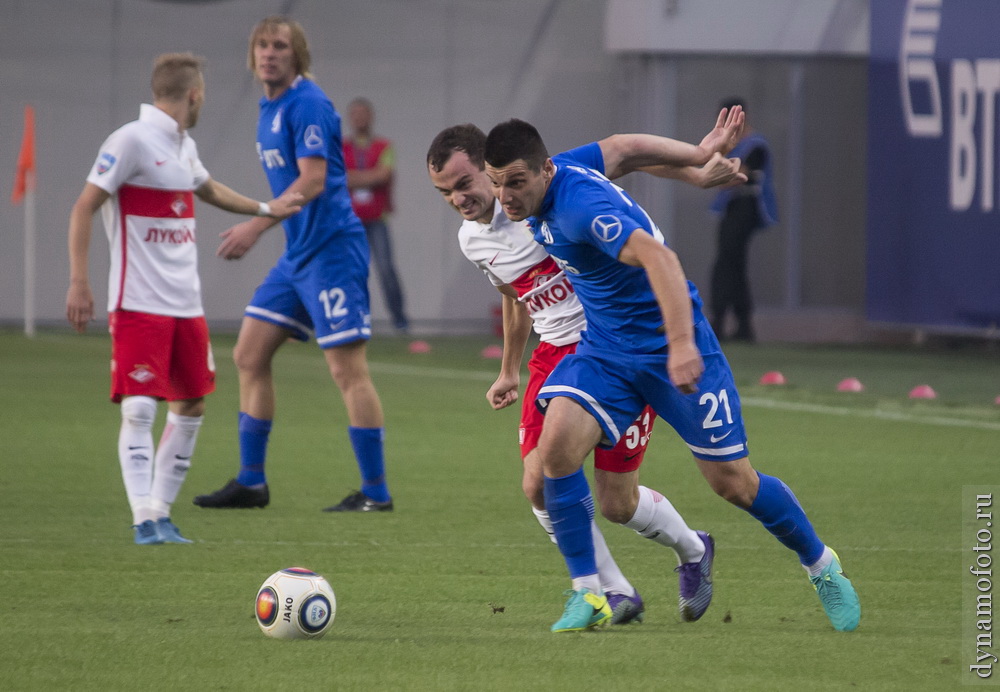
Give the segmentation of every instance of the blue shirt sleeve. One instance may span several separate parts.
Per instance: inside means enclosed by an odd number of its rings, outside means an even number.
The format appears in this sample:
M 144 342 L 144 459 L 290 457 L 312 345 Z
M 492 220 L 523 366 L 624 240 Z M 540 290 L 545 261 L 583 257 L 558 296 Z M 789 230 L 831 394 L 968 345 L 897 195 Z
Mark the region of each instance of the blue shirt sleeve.
M 340 120 L 330 103 L 326 99 L 312 98 L 305 98 L 297 101 L 292 112 L 288 114 L 290 126 L 292 130 L 296 158 L 317 157 L 326 158 L 330 146 L 339 146 L 340 128 Z

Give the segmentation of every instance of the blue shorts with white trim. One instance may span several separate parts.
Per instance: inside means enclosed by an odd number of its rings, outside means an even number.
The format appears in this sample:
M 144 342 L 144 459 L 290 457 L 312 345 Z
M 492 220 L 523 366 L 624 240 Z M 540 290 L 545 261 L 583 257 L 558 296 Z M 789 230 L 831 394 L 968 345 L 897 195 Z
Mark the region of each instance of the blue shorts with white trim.
M 740 401 L 731 370 L 707 321 L 703 320 L 696 324 L 696 340 L 704 362 L 704 371 L 695 394 L 682 394 L 669 382 L 666 353 L 632 354 L 595 348 L 583 341 L 575 353 L 564 357 L 547 379 L 538 396 L 538 405 L 543 408 L 549 399 L 561 396 L 572 398 L 594 416 L 605 434 L 601 446 L 612 447 L 648 403 L 660 417 L 673 427 L 698 459 L 713 461 L 730 461 L 748 456 L 746 434 L 742 418 Z
M 337 253 L 326 253 L 315 256 L 301 268 L 296 268 L 283 257 L 268 274 L 256 291 L 245 311 L 245 315 L 288 329 L 296 339 L 306 342 L 313 331 L 321 348 L 329 348 L 369 339 L 371 335 L 368 283 L 368 250 L 363 235 L 356 240 L 350 238 L 337 241 Z

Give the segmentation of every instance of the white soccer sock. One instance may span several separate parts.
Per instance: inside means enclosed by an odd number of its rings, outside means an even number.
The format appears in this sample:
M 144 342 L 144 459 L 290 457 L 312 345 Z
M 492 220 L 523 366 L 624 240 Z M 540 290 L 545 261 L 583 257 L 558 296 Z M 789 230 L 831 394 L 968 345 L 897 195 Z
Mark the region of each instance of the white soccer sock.
M 611 554 L 602 533 L 596 523 L 592 521 L 591 525 L 595 551 L 595 556 L 601 588 L 605 594 L 616 593 L 631 595 L 636 593 L 634 588 L 621 571 Z M 532 506 L 532 510 L 539 523 L 546 532 L 553 543 L 557 544 L 551 520 L 546 510 L 540 510 Z
M 118 450 L 123 479 L 127 496 L 133 516 L 133 523 L 137 525 L 148 519 L 153 519 L 150 503 L 150 494 L 152 485 L 154 450 L 152 429 L 156 414 L 157 402 L 153 398 L 141 396 L 133 396 L 123 399 L 121 406 L 122 421 L 119 435 Z
M 552 543 L 558 545 L 554 532 L 553 526 L 547 510 L 540 510 L 532 505 L 531 508 L 537 520 L 550 539 Z
M 677 554 L 679 564 L 699 561 L 705 552 L 704 544 L 695 531 L 689 528 L 684 520 L 666 497 L 656 491 L 639 485 L 639 502 L 633 517 L 623 525 L 634 530 L 641 535 L 665 546 L 673 548 Z
M 170 517 L 170 509 L 177 496 L 189 469 L 198 433 L 203 421 L 203 416 L 189 417 L 168 412 L 166 425 L 163 431 L 155 458 L 155 473 L 153 479 L 151 493 L 151 506 L 156 518 Z
M 582 588 L 586 588 L 591 592 L 598 595 L 602 595 L 601 585 L 599 575 L 595 574 L 574 578 L 571 581 L 573 590 L 579 590 Z
M 833 552 L 828 546 L 824 546 L 824 550 L 821 556 L 816 562 L 811 565 L 803 565 L 803 567 L 811 577 L 819 577 L 823 570 L 833 562 Z
M 617 593 L 632 596 L 637 592 L 622 572 L 612 556 L 601 531 L 593 520 L 591 524 L 598 573 L 603 590 L 605 594 Z

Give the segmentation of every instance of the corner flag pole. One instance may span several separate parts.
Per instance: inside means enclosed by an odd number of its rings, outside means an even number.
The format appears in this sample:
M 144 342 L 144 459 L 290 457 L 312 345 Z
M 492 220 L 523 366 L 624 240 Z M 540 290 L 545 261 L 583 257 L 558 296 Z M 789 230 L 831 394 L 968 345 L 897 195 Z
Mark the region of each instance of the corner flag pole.
M 24 115 L 24 130 L 11 199 L 14 204 L 25 201 L 24 242 L 24 331 L 27 337 L 35 336 L 35 294 L 36 272 L 36 249 L 35 178 L 36 172 L 34 114 L 32 106 L 26 105 Z
M 33 182 L 27 192 L 25 200 L 24 229 L 24 279 L 25 283 L 24 296 L 24 332 L 27 337 L 34 337 L 36 330 L 36 302 L 35 298 L 36 280 L 36 208 L 35 201 L 36 195 Z M 33 170 L 29 175 L 33 180 L 34 176 Z

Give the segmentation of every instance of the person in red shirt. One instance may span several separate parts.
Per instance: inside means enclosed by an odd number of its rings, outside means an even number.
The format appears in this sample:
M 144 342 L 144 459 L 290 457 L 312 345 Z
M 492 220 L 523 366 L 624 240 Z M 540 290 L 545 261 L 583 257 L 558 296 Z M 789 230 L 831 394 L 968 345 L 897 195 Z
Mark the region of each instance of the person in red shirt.
M 395 154 L 391 140 L 373 135 L 374 112 L 371 102 L 364 98 L 356 98 L 349 104 L 348 112 L 351 134 L 343 139 L 343 151 L 353 209 L 364 225 L 373 262 L 377 269 L 384 298 L 396 330 L 405 333 L 409 328 L 409 321 L 405 313 L 402 289 L 394 264 L 387 217 L 392 210 L 392 182 L 394 174 Z

